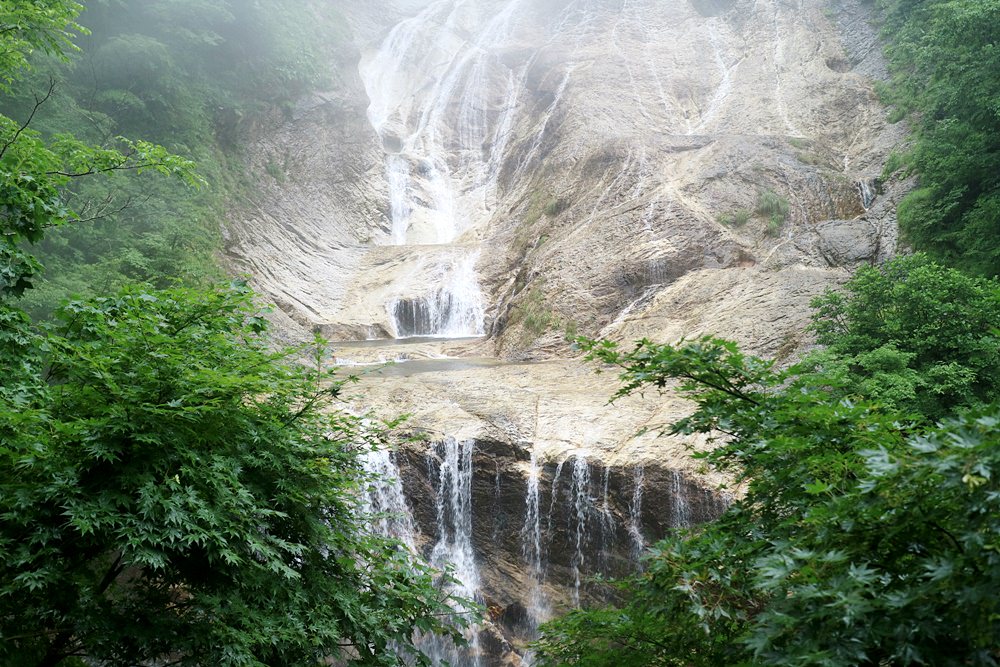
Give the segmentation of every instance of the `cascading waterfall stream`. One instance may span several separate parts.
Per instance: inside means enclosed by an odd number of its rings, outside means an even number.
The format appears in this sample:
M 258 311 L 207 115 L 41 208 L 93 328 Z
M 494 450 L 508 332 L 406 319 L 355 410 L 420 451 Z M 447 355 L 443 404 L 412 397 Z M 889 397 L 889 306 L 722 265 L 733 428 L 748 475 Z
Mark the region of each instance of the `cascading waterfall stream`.
M 389 315 L 395 327 L 395 337 L 400 338 L 419 336 L 440 336 L 453 338 L 485 335 L 485 313 L 482 293 L 479 288 L 474 266 L 480 254 L 477 249 L 461 258 L 455 263 L 444 268 L 439 267 L 435 282 L 438 286 L 430 295 L 417 298 L 403 298 L 394 300 L 388 305 Z
M 575 551 L 572 561 L 572 567 L 574 583 L 573 596 L 574 606 L 579 606 L 580 602 L 581 578 L 581 569 L 584 564 L 588 517 L 593 503 L 590 497 L 590 469 L 585 457 L 577 456 L 574 460 L 572 482 L 572 491 L 575 514 Z
M 441 571 L 451 568 L 455 582 L 448 587 L 448 593 L 467 600 L 475 600 L 480 588 L 480 579 L 472 541 L 472 480 L 473 474 L 472 457 L 475 443 L 471 440 L 459 440 L 449 437 L 438 443 L 431 444 L 428 454 L 428 467 L 432 480 L 436 480 L 436 528 L 438 539 L 430 554 L 430 564 Z M 478 628 L 470 628 L 466 635 L 469 642 L 468 656 L 450 642 L 437 637 L 428 637 L 422 646 L 434 663 L 439 665 L 442 661 L 474 667 L 480 666 Z
M 530 580 L 530 589 L 526 608 L 531 624 L 535 628 L 548 618 L 550 611 L 542 589 L 544 573 L 539 484 L 541 471 L 536 450 L 533 446 L 531 455 L 527 486 L 525 520 L 522 532 L 522 553 L 529 572 Z
M 439 0 L 393 28 L 376 52 L 362 63 L 360 71 L 369 99 L 368 119 L 384 147 L 391 222 L 390 244 L 407 246 L 438 245 L 437 267 L 425 273 L 425 282 L 400 286 L 406 292 L 386 306 L 397 337 L 424 336 L 460 337 L 485 334 L 485 305 L 474 267 L 479 251 L 455 242 L 474 222 L 484 218 L 496 194 L 500 168 L 511 134 L 526 67 L 516 73 L 497 56 L 497 49 L 509 39 L 521 0 L 506 0 L 495 14 L 486 16 L 477 4 L 456 0 Z M 502 80 L 502 96 L 492 95 Z M 451 248 L 442 260 L 441 245 Z M 471 30 L 471 38 L 459 36 Z
M 627 529 L 632 543 L 632 555 L 637 562 L 646 546 L 645 538 L 643 534 L 641 521 L 644 480 L 644 467 L 640 465 L 635 468 L 633 478 L 633 492 L 631 502 Z
M 621 471 L 591 463 L 583 452 L 574 452 L 550 467 L 543 462 L 542 449 L 535 443 L 525 470 L 523 520 L 519 531 L 521 559 L 526 586 L 519 595 L 523 608 L 518 632 L 529 639 L 536 636 L 539 625 L 550 618 L 554 609 L 565 603 L 578 607 L 584 600 L 584 584 L 591 574 L 612 575 L 625 559 L 635 563 L 647 543 L 642 520 L 648 478 L 642 465 Z M 442 571 L 450 571 L 452 579 L 442 584 L 444 592 L 457 598 L 485 603 L 481 593 L 483 582 L 473 540 L 475 513 L 473 494 L 475 441 L 448 437 L 425 446 L 426 478 L 433 493 L 424 503 L 425 536 L 434 538 L 421 549 L 431 565 Z M 362 499 L 362 511 L 371 518 L 374 532 L 400 539 L 415 558 L 419 556 L 419 531 L 402 486 L 395 454 L 384 450 L 367 453 L 362 459 L 366 471 L 375 476 Z M 484 667 L 490 644 L 483 639 L 491 624 L 470 628 L 466 633 L 468 645 L 462 648 L 439 636 L 418 636 L 415 641 L 435 665 L 447 662 L 458 667 Z M 686 527 L 701 519 L 704 500 L 684 495 L 691 492 L 682 473 L 670 470 L 659 493 L 650 497 L 667 511 L 672 528 Z M 478 473 L 489 477 L 487 501 L 494 516 L 493 537 L 497 537 L 496 513 L 503 511 L 504 489 L 509 480 L 499 466 Z M 561 570 L 566 593 L 564 600 L 549 600 L 549 576 Z M 542 502 L 547 470 L 551 470 L 551 499 L 546 509 Z M 612 489 L 630 490 L 632 498 L 616 500 Z M 717 501 L 719 512 L 725 507 L 725 499 Z M 521 665 L 532 664 L 528 653 Z M 465 608 L 458 603 L 456 610 L 461 614 Z
M 378 534 L 399 539 L 412 553 L 416 553 L 415 539 L 416 531 L 400 480 L 400 473 L 390 451 L 383 449 L 367 452 L 361 459 L 365 471 L 375 477 L 361 498 L 363 511 L 366 516 L 372 517 L 374 531 Z
M 675 470 L 671 472 L 671 495 L 673 500 L 672 527 L 677 528 L 685 528 L 691 526 L 692 522 L 691 517 L 691 513 L 684 495 L 683 480 L 682 474 Z
M 472 465 L 473 441 L 459 441 L 453 438 L 447 438 L 439 443 L 432 443 L 428 452 L 428 465 L 431 476 L 435 481 L 437 529 L 438 538 L 429 556 L 429 563 L 440 571 L 451 569 L 455 581 L 447 586 L 447 593 L 460 599 L 475 600 L 480 586 L 479 575 L 472 544 Z M 363 468 L 374 477 L 361 498 L 361 509 L 364 515 L 372 518 L 372 527 L 375 533 L 400 540 L 413 555 L 417 557 L 416 537 L 417 530 L 400 481 L 400 472 L 389 450 L 374 450 L 362 456 Z M 467 633 L 469 644 L 468 654 L 449 641 L 434 635 L 419 637 L 416 642 L 435 664 L 447 663 L 461 667 L 476 667 L 480 664 L 477 628 L 470 628 Z M 468 611 L 459 605 L 458 613 Z
M 869 210 L 873 205 L 878 195 L 878 179 L 864 178 L 856 182 L 862 206 L 865 211 Z

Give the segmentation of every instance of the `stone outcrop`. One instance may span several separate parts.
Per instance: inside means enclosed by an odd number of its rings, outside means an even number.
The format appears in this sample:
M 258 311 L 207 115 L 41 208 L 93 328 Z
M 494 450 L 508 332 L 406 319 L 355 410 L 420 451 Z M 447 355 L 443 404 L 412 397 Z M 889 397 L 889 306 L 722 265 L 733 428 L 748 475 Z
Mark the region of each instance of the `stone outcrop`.
M 250 164 L 261 186 L 228 227 L 228 261 L 279 306 L 273 317 L 290 340 L 321 332 L 334 341 L 338 361 L 363 378 L 351 403 L 358 410 L 411 415 L 408 425 L 434 442 L 472 442 L 470 543 L 491 622 L 476 641 L 492 664 L 515 664 L 540 615 L 604 594 L 587 576 L 635 568 L 635 548 L 683 524 L 711 519 L 732 492 L 692 464 L 688 451 L 710 443 L 659 436 L 658 431 L 691 408 L 674 395 L 632 397 L 607 405 L 616 381 L 581 362 L 565 338 L 575 332 L 625 342 L 645 337 L 665 343 L 710 332 L 732 338 L 754 353 L 787 359 L 811 345 L 805 331 L 811 298 L 842 282 L 858 265 L 881 262 L 897 251 L 894 205 L 910 184 L 881 178 L 882 164 L 905 138 L 905 128 L 889 123 L 871 84 L 885 74 L 869 4 L 856 0 L 348 0 L 337 4 L 355 38 L 332 59 L 337 90 L 313 96 L 252 148 Z M 415 442 L 396 453 L 420 548 L 429 556 L 442 539 L 440 457 L 428 445 Z M 350 342 L 414 335 L 482 336 L 474 339 Z

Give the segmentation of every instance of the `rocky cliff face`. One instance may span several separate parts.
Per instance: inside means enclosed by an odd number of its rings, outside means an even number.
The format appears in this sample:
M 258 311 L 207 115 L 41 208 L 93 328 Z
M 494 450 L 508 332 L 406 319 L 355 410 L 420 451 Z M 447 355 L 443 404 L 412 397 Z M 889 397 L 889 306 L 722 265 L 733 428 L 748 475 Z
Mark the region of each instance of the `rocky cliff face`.
M 290 339 L 319 330 L 332 339 L 345 366 L 400 360 L 388 370 L 365 365 L 356 405 L 389 414 L 407 412 L 434 445 L 409 445 L 396 453 L 414 545 L 431 558 L 461 560 L 495 621 L 474 647 L 491 661 L 518 662 L 516 648 L 545 614 L 600 593 L 586 577 L 635 568 L 635 550 L 674 527 L 715 517 L 726 501 L 717 484 L 695 471 L 684 447 L 705 445 L 656 437 L 656 430 L 688 409 L 677 398 L 629 399 L 607 406 L 614 382 L 581 364 L 564 339 L 567 333 L 672 341 L 709 332 L 731 337 L 753 352 L 787 358 L 810 343 L 803 333 L 810 298 L 843 280 L 855 265 L 883 260 L 896 251 L 894 204 L 907 184 L 879 181 L 883 162 L 903 138 L 903 128 L 888 124 L 871 82 L 884 74 L 869 6 L 854 0 L 341 0 L 340 8 L 355 36 L 353 48 L 330 59 L 338 89 L 304 102 L 291 119 L 254 146 L 251 166 L 262 174 L 259 194 L 229 226 L 228 259 L 280 307 L 275 316 Z

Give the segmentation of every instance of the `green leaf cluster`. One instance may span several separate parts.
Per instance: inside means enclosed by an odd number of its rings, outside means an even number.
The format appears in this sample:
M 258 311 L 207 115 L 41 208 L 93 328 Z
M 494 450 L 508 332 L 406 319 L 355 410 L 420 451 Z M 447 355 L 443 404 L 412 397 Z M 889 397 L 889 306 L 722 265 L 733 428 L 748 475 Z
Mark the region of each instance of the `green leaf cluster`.
M 893 80 L 886 90 L 887 100 L 912 119 L 918 133 L 915 146 L 907 160 L 910 170 L 919 175 L 919 188 L 902 201 L 898 211 L 901 228 L 918 249 L 925 250 L 957 267 L 989 276 L 1000 274 L 1000 246 L 995 242 L 1000 230 L 1000 178 L 996 169 L 1000 151 L 1000 0 L 880 0 L 886 18 L 883 33 L 888 43 L 887 52 L 893 71 Z
M 36 52 L 42 52 L 64 59 L 66 53 L 76 49 L 72 38 L 85 30 L 75 21 L 83 8 L 82 4 L 69 0 L 7 0 L 0 8 L 0 92 L 10 92 L 14 83 L 20 79 L 27 68 L 32 54 Z
M 815 309 L 813 328 L 825 351 L 810 358 L 826 374 L 854 384 L 856 394 L 919 419 L 934 421 L 954 412 L 955 408 L 981 406 L 1000 399 L 1000 285 L 938 264 L 923 254 L 898 258 L 881 267 L 864 267 L 839 291 L 829 291 L 812 302 Z
M 272 351 L 262 316 L 244 285 L 213 291 L 131 289 L 106 298 L 68 303 L 45 330 L 33 332 L 19 315 L 5 310 L 3 365 L 17 371 L 0 388 L 0 440 L 0 663 L 45 666 L 76 655 L 105 664 L 134 664 L 162 660 L 191 665 L 315 665 L 328 658 L 354 656 L 363 664 L 398 664 L 397 652 L 411 645 L 413 629 L 454 632 L 447 597 L 434 586 L 433 575 L 396 542 L 371 535 L 357 501 L 368 479 L 358 458 L 380 441 L 357 418 L 330 408 L 341 386 L 323 371 L 294 363 L 293 351 Z
M 965 276 L 917 255 L 857 274 L 843 294 L 829 293 L 817 301 L 816 330 L 828 349 L 787 369 L 741 352 L 733 342 L 708 337 L 671 346 L 642 341 L 626 352 L 607 341 L 581 341 L 591 358 L 622 368 L 620 397 L 650 388 L 680 392 L 695 403 L 694 413 L 672 425 L 673 434 L 708 434 L 716 447 L 694 455 L 741 486 L 743 493 L 718 521 L 672 536 L 648 551 L 643 572 L 619 583 L 623 601 L 600 608 L 576 611 L 545 626 L 538 647 L 542 665 L 759 665 L 847 667 L 857 665 L 996 665 L 1000 660 L 1000 550 L 1000 411 L 995 390 L 996 330 L 1000 323 L 996 284 Z

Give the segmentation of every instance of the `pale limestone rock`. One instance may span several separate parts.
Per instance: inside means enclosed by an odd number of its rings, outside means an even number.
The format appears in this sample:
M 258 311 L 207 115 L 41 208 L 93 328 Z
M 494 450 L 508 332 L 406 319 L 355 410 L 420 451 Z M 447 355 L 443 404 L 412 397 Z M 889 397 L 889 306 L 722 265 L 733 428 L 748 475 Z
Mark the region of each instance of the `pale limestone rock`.
M 529 582 L 522 551 L 525 484 L 532 450 L 538 456 L 556 524 L 572 521 L 558 499 L 559 465 L 586 458 L 594 475 L 608 474 L 611 497 L 606 508 L 615 548 L 588 545 L 585 570 L 602 557 L 613 572 L 627 566 L 630 479 L 642 468 L 649 477 L 649 504 L 637 524 L 651 539 L 663 534 L 681 509 L 702 520 L 718 511 L 720 483 L 692 462 L 688 449 L 711 443 L 658 436 L 657 431 L 691 409 L 675 395 L 632 397 L 607 405 L 616 384 L 613 371 L 598 376 L 563 339 L 566 332 L 605 336 L 626 345 L 639 337 L 665 343 L 712 333 L 735 339 L 747 350 L 787 361 L 808 346 L 809 300 L 844 281 L 857 265 L 882 261 L 896 253 L 895 203 L 910 183 L 877 183 L 886 157 L 905 139 L 905 127 L 889 124 L 871 83 L 885 74 L 868 6 L 859 0 L 510 0 L 387 0 L 338 3 L 355 33 L 357 51 L 333 62 L 340 88 L 302 103 L 292 118 L 265 134 L 250 152 L 260 191 L 229 223 L 228 260 L 280 308 L 274 318 L 291 339 L 319 330 L 336 341 L 336 357 L 363 376 L 354 404 L 385 414 L 412 413 L 409 429 L 476 441 L 476 539 L 485 597 L 499 609 L 495 627 L 502 629 L 491 664 L 518 664 L 505 642 L 520 642 Z M 473 341 L 420 341 L 372 347 L 344 341 L 393 335 L 393 302 L 425 297 L 445 273 L 473 257 L 489 336 Z M 407 491 L 426 537 L 432 526 L 423 452 L 414 445 L 403 450 Z M 547 535 L 555 556 L 545 590 L 554 607 L 568 603 L 573 576 L 565 527 Z M 752 212 L 767 189 L 789 201 L 788 219 L 769 233 L 766 216 L 753 215 L 743 227 L 724 226 L 718 219 L 740 210 Z M 393 229 L 395 177 L 409 178 L 409 230 Z M 414 49 L 403 71 L 385 72 L 386 37 L 394 34 Z M 394 25 L 422 15 L 411 32 L 390 33 Z M 447 235 L 435 226 L 445 206 L 452 212 Z M 396 359 L 402 362 L 383 371 L 367 364 Z M 501 491 L 490 501 L 494 468 Z M 283 183 L 268 174 L 279 166 Z

